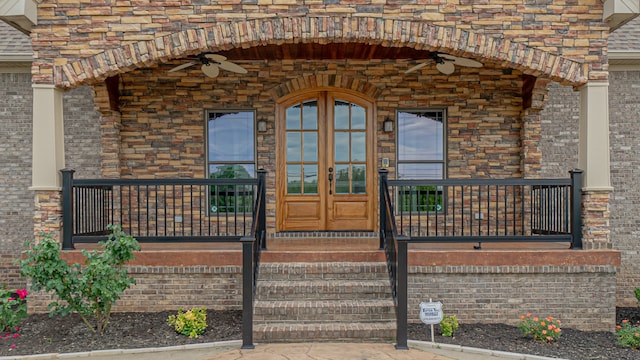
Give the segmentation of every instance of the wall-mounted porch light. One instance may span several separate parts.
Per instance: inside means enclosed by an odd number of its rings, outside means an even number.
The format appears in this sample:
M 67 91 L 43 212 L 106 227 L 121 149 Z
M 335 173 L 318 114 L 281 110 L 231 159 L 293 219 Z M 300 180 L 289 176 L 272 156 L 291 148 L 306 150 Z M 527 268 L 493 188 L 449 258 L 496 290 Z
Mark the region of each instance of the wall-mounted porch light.
M 393 120 L 389 119 L 391 118 L 386 118 L 383 123 L 383 128 L 384 132 L 393 132 Z
M 257 123 L 257 128 L 258 132 L 263 133 L 267 131 L 267 124 L 266 120 L 262 119 L 260 119 Z

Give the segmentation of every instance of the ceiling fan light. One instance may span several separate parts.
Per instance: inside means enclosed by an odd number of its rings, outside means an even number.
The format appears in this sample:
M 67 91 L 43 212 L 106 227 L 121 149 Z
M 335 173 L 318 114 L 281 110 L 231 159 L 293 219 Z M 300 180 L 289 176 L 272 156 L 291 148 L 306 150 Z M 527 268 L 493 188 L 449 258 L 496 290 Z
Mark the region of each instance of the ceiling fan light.
M 436 64 L 436 68 L 443 74 L 448 75 L 452 74 L 455 70 L 455 66 L 452 62 L 444 61 L 444 62 Z
M 203 64 L 201 68 L 202 72 L 207 76 L 213 78 L 217 77 L 219 73 L 219 69 L 218 66 L 210 64 Z

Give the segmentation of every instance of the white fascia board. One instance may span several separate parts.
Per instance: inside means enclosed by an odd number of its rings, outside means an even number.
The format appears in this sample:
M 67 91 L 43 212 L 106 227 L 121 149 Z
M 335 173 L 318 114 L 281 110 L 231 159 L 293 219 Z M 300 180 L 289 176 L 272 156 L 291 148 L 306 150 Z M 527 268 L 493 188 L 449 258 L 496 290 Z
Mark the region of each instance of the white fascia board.
M 29 34 L 33 26 L 37 24 L 37 12 L 38 0 L 0 0 L 0 19 L 10 25 L 26 34 Z
M 31 63 L 33 60 L 33 58 L 31 53 L 0 53 L 0 62 L 6 63 L 7 62 L 14 62 L 18 63 L 27 62 Z
M 613 31 L 634 18 L 640 14 L 640 0 L 605 0 L 603 12 L 603 20 L 609 25 L 610 31 Z
M 609 50 L 608 56 L 609 60 L 640 60 L 640 51 L 613 51 Z

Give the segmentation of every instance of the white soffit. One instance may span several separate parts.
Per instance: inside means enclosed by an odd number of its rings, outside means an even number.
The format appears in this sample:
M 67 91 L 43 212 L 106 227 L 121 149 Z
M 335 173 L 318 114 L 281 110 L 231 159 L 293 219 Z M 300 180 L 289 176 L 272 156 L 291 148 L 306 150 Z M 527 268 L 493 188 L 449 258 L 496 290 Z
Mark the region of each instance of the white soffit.
M 640 13 L 640 0 L 605 0 L 604 5 L 603 20 L 608 23 L 610 30 L 613 31 L 634 18 Z
M 17 29 L 26 34 L 30 33 L 32 27 L 37 24 L 37 4 L 36 0 L 0 0 L 0 19 Z

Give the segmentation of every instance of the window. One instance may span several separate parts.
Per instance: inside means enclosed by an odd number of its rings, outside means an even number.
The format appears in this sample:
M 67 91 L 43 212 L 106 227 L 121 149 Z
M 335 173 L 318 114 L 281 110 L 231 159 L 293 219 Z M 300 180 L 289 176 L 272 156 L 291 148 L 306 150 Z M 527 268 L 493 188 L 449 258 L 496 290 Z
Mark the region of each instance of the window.
M 414 111 L 397 111 L 397 179 L 444 179 L 445 163 L 444 110 Z M 441 211 L 443 206 L 443 193 L 441 188 L 430 186 L 407 186 L 399 188 L 398 198 L 400 209 L 404 211 Z
M 255 177 L 255 146 L 254 135 L 255 113 L 251 111 L 237 111 L 235 112 L 208 112 L 207 117 L 207 138 L 208 142 L 207 161 L 207 171 L 211 179 L 230 179 L 251 178 Z M 249 185 L 226 185 L 222 186 L 211 186 L 209 203 L 211 213 L 251 212 L 253 203 L 253 187 Z

